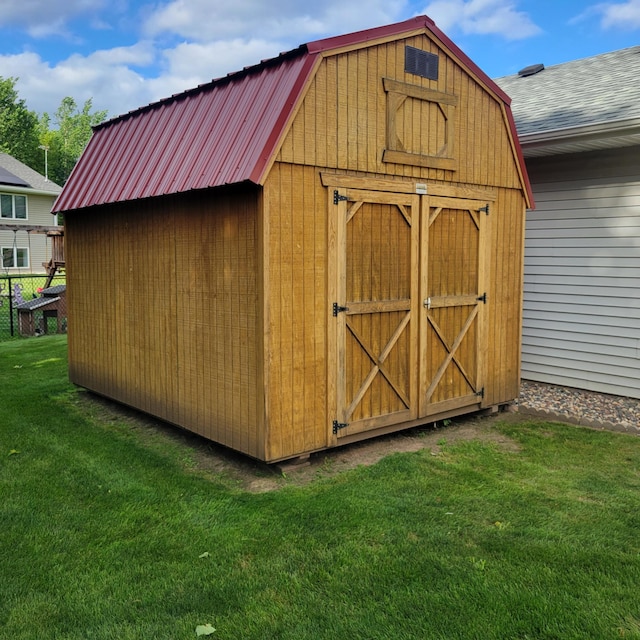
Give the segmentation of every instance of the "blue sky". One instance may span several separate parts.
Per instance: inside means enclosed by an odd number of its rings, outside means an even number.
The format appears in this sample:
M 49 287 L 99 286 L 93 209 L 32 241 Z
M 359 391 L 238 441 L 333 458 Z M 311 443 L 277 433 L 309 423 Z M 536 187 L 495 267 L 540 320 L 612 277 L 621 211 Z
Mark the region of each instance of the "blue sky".
M 539 61 L 547 66 L 639 44 L 640 38 L 640 0 L 315 0 L 309 3 L 298 0 L 64 0 L 5 0 L 0 6 L 0 77 L 18 77 L 17 90 L 32 111 L 53 113 L 64 96 L 73 96 L 79 104 L 91 97 L 95 109 L 107 109 L 111 117 L 234 71 L 312 40 L 404 20 L 425 13 L 492 78 L 510 74 Z

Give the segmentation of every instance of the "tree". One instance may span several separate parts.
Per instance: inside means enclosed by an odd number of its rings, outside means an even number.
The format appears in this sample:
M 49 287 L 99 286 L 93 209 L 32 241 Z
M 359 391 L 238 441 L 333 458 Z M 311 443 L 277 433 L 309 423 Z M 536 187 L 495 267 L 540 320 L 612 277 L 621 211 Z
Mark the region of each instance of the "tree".
M 36 113 L 27 108 L 24 100 L 19 98 L 15 87 L 18 78 L 0 78 L 0 151 L 9 154 L 60 185 L 65 183 L 91 136 L 92 127 L 104 121 L 107 115 L 107 110 L 92 113 L 92 99 L 87 99 L 80 111 L 73 97 L 64 97 L 52 118 L 46 111 L 39 119 Z
M 19 98 L 15 86 L 18 78 L 6 78 L 0 77 L 0 150 L 11 155 L 22 162 L 34 168 L 39 165 L 38 136 L 38 119 L 36 113 L 27 109 L 25 101 Z
M 92 135 L 92 127 L 104 121 L 107 115 L 107 110 L 91 113 L 92 107 L 92 99 L 86 100 L 81 111 L 72 97 L 65 97 L 56 111 L 53 118 L 56 128 L 51 129 L 51 118 L 47 112 L 43 114 L 39 123 L 39 130 L 40 144 L 47 147 L 48 159 L 48 172 L 50 179 L 63 186 Z

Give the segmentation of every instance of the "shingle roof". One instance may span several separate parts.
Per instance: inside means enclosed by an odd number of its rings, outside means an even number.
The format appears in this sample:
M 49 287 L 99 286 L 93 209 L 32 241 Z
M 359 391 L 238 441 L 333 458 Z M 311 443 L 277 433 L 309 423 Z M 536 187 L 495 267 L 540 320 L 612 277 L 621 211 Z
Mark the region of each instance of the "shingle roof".
M 60 186 L 49 180 L 45 180 L 45 177 L 8 154 L 4 153 L 0 153 L 0 166 L 15 176 L 23 180 L 29 186 L 24 189 L 30 188 L 42 192 L 47 192 L 54 196 L 58 194 L 63 190 Z
M 59 301 L 60 301 L 60 297 L 39 297 L 37 298 L 31 299 L 15 305 L 15 308 L 19 310 L 19 311 L 24 310 L 33 311 L 49 305 L 52 305 Z
M 363 46 L 392 37 L 429 32 L 441 42 L 504 103 L 527 193 L 530 197 L 530 189 L 506 94 L 424 15 L 403 22 L 309 43 L 275 58 L 129 113 L 99 125 L 54 206 L 53 213 L 99 205 L 245 182 L 261 184 L 307 85 L 323 55 L 347 47 Z
M 536 74 L 526 77 L 515 75 L 498 78 L 494 81 L 512 98 L 512 110 L 520 136 L 536 133 L 632 120 L 640 117 L 640 45 L 629 48 L 548 67 Z

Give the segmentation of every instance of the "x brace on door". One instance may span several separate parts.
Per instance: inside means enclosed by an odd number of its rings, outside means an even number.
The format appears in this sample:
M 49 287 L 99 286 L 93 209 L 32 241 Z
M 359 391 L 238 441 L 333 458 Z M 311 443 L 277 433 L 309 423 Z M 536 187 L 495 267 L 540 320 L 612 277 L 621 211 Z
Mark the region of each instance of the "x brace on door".
M 408 325 L 410 318 L 410 312 L 407 312 L 398 325 L 392 336 L 385 346 L 380 354 L 376 356 L 371 348 L 351 324 L 347 317 L 347 328 L 352 335 L 362 348 L 373 364 L 372 368 L 354 397 L 350 405 L 345 412 L 346 419 L 349 420 L 355 409 L 362 400 L 365 394 L 373 382 L 378 373 L 382 375 L 397 395 L 402 401 L 407 409 L 410 405 L 410 401 L 405 392 L 393 381 L 391 376 L 384 363 L 390 353 L 398 340 Z
M 475 383 L 470 375 L 466 372 L 464 367 L 455 354 L 461 344 L 464 337 L 471 326 L 478 313 L 478 307 L 477 304 L 471 311 L 459 334 L 451 345 L 447 341 L 438 325 L 432 317 L 428 317 L 428 322 L 432 327 L 441 343 L 447 352 L 447 356 L 443 361 L 438 369 L 427 390 L 425 401 L 429 401 L 446 370 L 450 363 L 454 362 L 458 369 L 472 389 L 475 389 Z

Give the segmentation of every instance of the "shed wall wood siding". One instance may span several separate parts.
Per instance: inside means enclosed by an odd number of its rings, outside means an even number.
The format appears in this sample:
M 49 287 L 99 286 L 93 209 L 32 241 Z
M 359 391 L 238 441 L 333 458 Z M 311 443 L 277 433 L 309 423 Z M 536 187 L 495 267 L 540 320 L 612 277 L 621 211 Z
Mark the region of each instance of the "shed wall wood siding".
M 277 159 L 284 162 L 399 176 L 408 176 L 473 184 L 522 188 L 501 104 L 467 72 L 426 36 L 421 35 L 373 47 L 327 57 L 317 71 L 291 128 L 284 141 Z M 453 121 L 449 144 L 450 152 L 458 161 L 457 171 L 382 161 L 383 151 L 387 146 L 387 97 L 383 84 L 383 77 L 389 79 L 458 97 L 458 105 L 448 110 Z M 437 107 L 432 108 L 425 119 L 424 104 L 409 98 L 397 113 L 397 128 L 403 144 L 415 153 L 429 153 L 440 144 L 442 137 L 442 117 Z M 404 71 L 404 58 L 406 44 L 438 55 L 440 66 L 438 82 L 430 81 Z
M 30 249 L 30 268 L 21 268 L 20 272 L 45 273 L 45 268 L 41 265 L 51 258 L 51 250 L 50 241 L 45 234 L 28 233 L 19 229 L 15 237 L 16 247 Z M 50 213 L 55 198 L 51 196 L 36 195 L 25 193 L 27 197 L 27 220 L 0 219 L 3 224 L 14 224 L 18 230 L 22 224 L 50 226 L 54 224 L 54 216 Z M 14 231 L 0 231 L 0 247 L 14 247 Z M 9 274 L 17 273 L 18 269 L 10 269 Z
M 258 359 L 262 333 L 258 330 L 258 300 L 257 191 L 247 194 L 231 193 L 172 197 L 70 213 L 66 219 L 68 280 L 70 376 L 73 382 L 174 423 L 188 425 L 191 430 L 250 455 L 262 456 L 262 438 L 257 434 L 263 423 L 259 416 Z
M 268 344 L 265 360 L 268 383 L 267 413 L 269 417 L 269 459 L 277 459 L 327 446 L 328 419 L 327 414 L 327 320 L 329 316 L 327 294 L 327 194 L 320 181 L 319 171 L 313 168 L 275 163 L 264 188 L 265 218 L 268 222 L 265 230 L 267 253 L 265 260 L 265 298 L 267 302 L 266 325 Z
M 640 147 L 529 160 L 529 169 L 538 209 L 528 214 L 525 273 L 525 294 L 523 340 L 523 378 L 633 397 L 640 397 Z
M 488 218 L 489 235 L 488 246 L 489 257 L 488 276 L 489 288 L 487 292 L 488 300 L 485 353 L 487 384 L 484 402 L 487 407 L 516 399 L 519 393 L 523 281 L 523 263 L 525 220 L 525 205 L 522 192 L 511 189 L 498 189 L 496 201 Z

